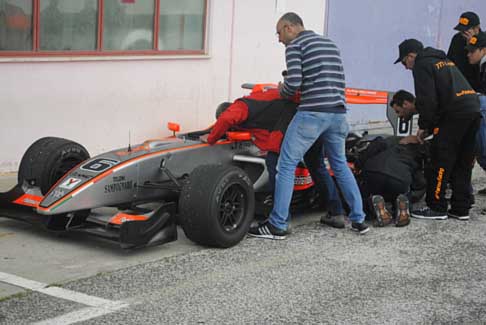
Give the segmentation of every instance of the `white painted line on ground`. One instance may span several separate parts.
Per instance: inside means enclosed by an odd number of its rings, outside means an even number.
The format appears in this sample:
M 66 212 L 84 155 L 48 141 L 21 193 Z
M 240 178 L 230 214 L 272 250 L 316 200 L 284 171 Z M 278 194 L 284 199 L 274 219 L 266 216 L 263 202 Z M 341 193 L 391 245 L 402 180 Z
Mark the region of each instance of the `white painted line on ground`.
M 118 303 L 118 307 L 113 304 L 109 307 L 89 307 L 85 308 L 63 315 L 57 317 L 34 323 L 34 325 L 61 325 L 73 324 L 79 322 L 88 320 L 108 314 L 116 311 L 128 306 L 128 304 Z
M 38 292 L 58 298 L 75 302 L 81 304 L 86 305 L 91 307 L 81 309 L 61 316 L 39 322 L 34 324 L 72 324 L 78 322 L 87 320 L 117 311 L 128 306 L 128 304 L 123 302 L 109 300 L 73 291 L 58 287 L 48 287 L 48 285 L 40 282 L 34 281 L 6 273 L 0 272 L 0 281 L 5 283 Z

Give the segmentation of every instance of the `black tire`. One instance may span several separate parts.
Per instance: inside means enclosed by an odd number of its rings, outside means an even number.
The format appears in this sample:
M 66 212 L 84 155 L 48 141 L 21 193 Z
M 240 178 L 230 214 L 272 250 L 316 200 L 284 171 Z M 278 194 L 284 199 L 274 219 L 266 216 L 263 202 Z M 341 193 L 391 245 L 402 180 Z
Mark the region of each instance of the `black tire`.
M 21 184 L 25 181 L 32 186 L 38 186 L 41 190 L 42 194 L 46 194 L 53 185 L 64 175 L 71 169 L 83 161 L 89 158 L 89 154 L 87 150 L 79 144 L 69 140 L 55 137 L 46 137 L 38 140 L 31 145 L 25 153 L 21 161 L 18 174 L 18 183 Z
M 243 170 L 235 166 L 205 165 L 195 168 L 184 184 L 179 200 L 179 219 L 182 227 L 187 237 L 198 244 L 215 247 L 227 248 L 238 244 L 247 233 L 254 214 L 255 199 L 252 182 Z

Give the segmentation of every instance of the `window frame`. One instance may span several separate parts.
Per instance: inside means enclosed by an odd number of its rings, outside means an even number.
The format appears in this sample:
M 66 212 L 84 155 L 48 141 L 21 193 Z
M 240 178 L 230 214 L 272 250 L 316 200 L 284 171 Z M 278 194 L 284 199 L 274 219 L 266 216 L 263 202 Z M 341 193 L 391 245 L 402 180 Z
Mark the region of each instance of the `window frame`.
M 33 57 L 31 58 L 42 57 L 103 57 L 118 56 L 122 57 L 133 56 L 203 56 L 208 54 L 207 49 L 208 16 L 209 0 L 204 0 L 203 22 L 202 39 L 203 49 L 199 50 L 159 50 L 158 46 L 160 19 L 160 0 L 154 0 L 153 43 L 153 48 L 149 50 L 102 50 L 104 25 L 103 24 L 104 0 L 97 0 L 98 5 L 97 30 L 97 45 L 95 50 L 57 51 L 44 51 L 40 50 L 40 0 L 32 0 L 32 50 L 28 51 L 0 51 L 0 58 Z

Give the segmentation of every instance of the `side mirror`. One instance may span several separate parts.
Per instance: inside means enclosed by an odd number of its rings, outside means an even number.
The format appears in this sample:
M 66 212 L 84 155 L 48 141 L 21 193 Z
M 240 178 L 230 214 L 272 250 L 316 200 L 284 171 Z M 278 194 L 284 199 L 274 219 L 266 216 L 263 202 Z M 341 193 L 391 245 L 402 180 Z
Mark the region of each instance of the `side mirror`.
M 168 122 L 168 125 L 167 126 L 169 130 L 173 132 L 173 136 L 175 136 L 175 133 L 180 131 L 180 125 L 178 123 Z
M 250 132 L 239 132 L 229 131 L 231 132 L 226 132 L 227 139 L 231 141 L 249 141 L 252 139 L 251 134 Z

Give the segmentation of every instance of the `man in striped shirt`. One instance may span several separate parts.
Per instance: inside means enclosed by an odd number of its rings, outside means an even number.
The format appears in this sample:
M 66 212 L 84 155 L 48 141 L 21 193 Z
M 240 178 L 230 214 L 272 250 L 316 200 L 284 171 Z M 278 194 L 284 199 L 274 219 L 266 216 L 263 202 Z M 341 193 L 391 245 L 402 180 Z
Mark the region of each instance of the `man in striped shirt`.
M 286 61 L 288 74 L 283 84 L 279 84 L 280 95 L 285 98 L 292 97 L 299 89 L 301 93 L 301 103 L 297 108 L 297 112 L 287 129 L 282 146 L 277 168 L 277 175 L 273 209 L 268 220 L 264 223 L 250 229 L 249 236 L 274 239 L 284 239 L 288 232 L 289 210 L 293 187 L 295 168 L 304 155 L 319 137 L 324 145 L 321 151 L 325 151 L 342 193 L 351 210 L 349 217 L 352 222 L 351 229 L 363 234 L 370 230 L 364 223 L 365 215 L 363 211 L 361 195 L 355 179 L 347 164 L 345 153 L 345 140 L 349 130 L 349 126 L 346 120 L 345 93 L 345 81 L 343 68 L 339 50 L 331 40 L 304 28 L 302 20 L 296 13 L 286 13 L 279 20 L 276 27 L 277 34 L 280 42 L 286 46 Z

